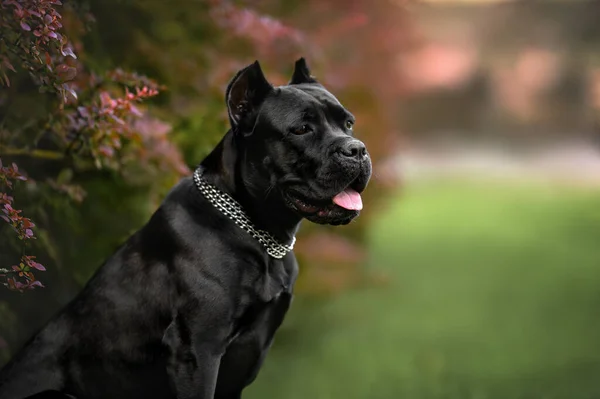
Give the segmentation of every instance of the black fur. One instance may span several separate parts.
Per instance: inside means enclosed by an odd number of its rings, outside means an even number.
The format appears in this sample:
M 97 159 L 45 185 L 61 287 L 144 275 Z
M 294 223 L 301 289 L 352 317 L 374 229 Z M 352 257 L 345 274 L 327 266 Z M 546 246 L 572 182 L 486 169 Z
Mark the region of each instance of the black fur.
M 0 399 L 21 399 L 33 394 L 37 398 L 127 398 L 232 399 L 241 397 L 242 390 L 254 380 L 292 299 L 292 288 L 299 270 L 292 252 L 280 260 L 269 257 L 261 244 L 212 206 L 196 188 L 190 176 L 175 186 L 147 224 L 124 243 L 101 267 L 79 295 L 33 337 L 0 373 Z M 346 224 L 358 215 L 358 211 L 344 209 L 331 203 L 332 197 L 349 186 L 359 192 L 365 188 L 371 173 L 371 163 L 363 145 L 351 135 L 352 115 L 311 76 L 302 58 L 297 63 L 290 85 L 275 88 L 267 82 L 257 62 L 240 71 L 227 88 L 226 97 L 232 128 L 200 166 L 207 180 L 239 201 L 258 228 L 267 230 L 283 243 L 290 243 L 304 217 L 318 223 Z

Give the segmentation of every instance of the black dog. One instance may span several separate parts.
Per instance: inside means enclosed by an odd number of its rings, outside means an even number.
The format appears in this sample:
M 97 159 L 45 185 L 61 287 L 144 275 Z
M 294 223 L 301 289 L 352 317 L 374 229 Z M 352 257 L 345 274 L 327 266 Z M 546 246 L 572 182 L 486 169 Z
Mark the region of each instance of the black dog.
M 226 100 L 232 128 L 193 174 L 174 187 L 150 221 L 111 256 L 76 298 L 23 348 L 0 373 L 0 399 L 20 399 L 34 394 L 36 398 L 140 398 L 240 398 L 242 390 L 254 380 L 290 304 L 298 267 L 291 249 L 302 217 L 320 224 L 345 225 L 358 215 L 362 205 L 360 194 L 371 176 L 371 161 L 362 142 L 352 137 L 354 118 L 310 73 L 303 59 L 299 59 L 289 85 L 274 88 L 265 78 L 257 61 L 239 72 L 227 87 Z

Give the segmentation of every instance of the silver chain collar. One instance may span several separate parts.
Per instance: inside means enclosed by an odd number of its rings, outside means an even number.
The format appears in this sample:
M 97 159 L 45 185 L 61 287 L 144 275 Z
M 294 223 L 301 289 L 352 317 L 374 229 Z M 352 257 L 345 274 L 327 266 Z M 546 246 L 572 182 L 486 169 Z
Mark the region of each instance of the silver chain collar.
M 265 247 L 268 254 L 274 258 L 280 259 L 293 249 L 296 239 L 294 236 L 290 245 L 281 244 L 271 235 L 266 231 L 255 228 L 251 221 L 244 211 L 240 204 L 228 194 L 222 192 L 204 180 L 201 175 L 200 168 L 197 168 L 193 174 L 194 181 L 198 189 L 211 204 L 227 216 L 261 243 Z

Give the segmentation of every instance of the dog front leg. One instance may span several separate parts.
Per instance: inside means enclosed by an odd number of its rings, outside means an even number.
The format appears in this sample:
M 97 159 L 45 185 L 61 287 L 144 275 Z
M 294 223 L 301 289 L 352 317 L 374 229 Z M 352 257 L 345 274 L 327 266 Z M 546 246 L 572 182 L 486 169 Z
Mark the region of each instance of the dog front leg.
M 215 392 L 222 352 L 214 340 L 205 340 L 199 336 L 190 336 L 185 333 L 189 330 L 181 325 L 181 320 L 175 319 L 167 329 L 162 342 L 168 347 L 170 352 L 167 367 L 167 371 L 178 399 L 213 399 Z
M 206 348 L 197 348 L 194 354 L 186 355 L 184 359 L 172 359 L 168 367 L 168 372 L 176 392 L 178 399 L 213 399 L 214 397 L 220 361 L 220 356 L 213 354 Z

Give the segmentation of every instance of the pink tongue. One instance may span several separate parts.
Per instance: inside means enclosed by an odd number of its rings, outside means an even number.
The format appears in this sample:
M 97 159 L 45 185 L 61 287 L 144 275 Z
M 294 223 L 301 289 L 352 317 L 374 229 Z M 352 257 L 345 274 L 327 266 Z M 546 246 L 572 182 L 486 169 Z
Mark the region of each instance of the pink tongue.
M 344 191 L 338 194 L 333 198 L 333 202 L 343 208 L 350 210 L 362 210 L 363 206 L 361 197 L 359 193 L 349 188 Z

